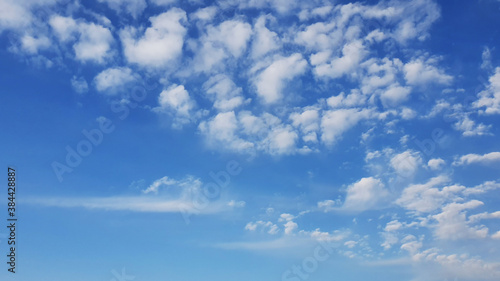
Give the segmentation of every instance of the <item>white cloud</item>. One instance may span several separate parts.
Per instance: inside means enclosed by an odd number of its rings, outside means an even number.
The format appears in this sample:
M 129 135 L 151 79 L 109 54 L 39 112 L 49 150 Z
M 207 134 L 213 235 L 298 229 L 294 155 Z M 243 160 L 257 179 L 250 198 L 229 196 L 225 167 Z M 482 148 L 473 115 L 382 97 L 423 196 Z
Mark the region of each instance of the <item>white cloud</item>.
M 242 139 L 238 136 L 238 121 L 233 110 L 228 112 L 224 112 L 218 113 L 215 117 L 210 120 L 201 122 L 199 126 L 199 130 L 206 136 L 209 142 L 213 145 L 219 144 L 223 144 L 228 149 L 237 151 L 241 152 L 245 152 L 249 150 L 254 148 L 254 144 L 250 142 L 246 141 Z
M 227 205 L 230 207 L 238 207 L 240 208 L 245 207 L 246 203 L 245 201 L 238 201 L 232 200 L 227 203 Z
M 495 164 L 500 164 L 500 152 L 491 152 L 483 155 L 475 154 L 469 154 L 461 156 L 459 159 L 453 162 L 453 165 L 462 166 L 462 165 L 479 164 L 489 166 L 499 166 Z
M 404 177 L 410 177 L 414 175 L 418 170 L 422 163 L 422 160 L 419 153 L 411 150 L 408 150 L 393 156 L 390 161 L 391 166 L 396 172 L 399 176 Z
M 170 178 L 166 176 L 164 177 L 154 181 L 149 187 L 142 191 L 145 193 L 145 194 L 153 192 L 154 193 L 158 193 L 160 187 L 165 186 L 169 186 L 179 184 L 180 182 L 176 180 Z M 198 183 L 194 181 L 192 183 L 198 185 Z
M 303 74 L 307 67 L 307 62 L 303 59 L 301 54 L 296 53 L 288 57 L 282 58 L 282 57 L 275 59 L 271 65 L 270 65 L 259 74 L 255 80 L 255 85 L 257 89 L 257 93 L 264 103 L 269 104 L 275 103 L 282 99 L 282 91 L 285 86 L 285 82 L 291 80 L 297 76 Z
M 96 88 L 99 92 L 106 92 L 109 94 L 116 94 L 119 90 L 124 88 L 128 84 L 137 80 L 139 78 L 134 74 L 130 68 L 126 67 L 118 67 L 116 68 L 109 68 L 99 73 L 94 79 L 95 84 Z
M 126 28 L 120 31 L 120 36 L 124 49 L 124 54 L 127 60 L 132 63 L 147 67 L 163 67 L 177 58 L 181 55 L 184 43 L 184 37 L 186 30 L 182 23 L 187 20 L 186 13 L 182 10 L 178 8 L 173 8 L 166 12 L 156 16 L 150 17 L 151 27 L 147 28 L 142 36 L 137 38 L 138 30 L 132 27 Z
M 497 67 L 494 74 L 489 77 L 489 83 L 486 89 L 482 91 L 478 94 L 478 100 L 473 103 L 474 108 L 482 109 L 478 112 L 489 115 L 494 114 L 500 114 L 500 67 Z
M 262 221 L 258 221 L 254 222 L 250 222 L 245 226 L 245 230 L 254 231 L 258 230 L 257 229 L 257 228 L 261 228 L 261 230 L 266 232 L 269 234 L 274 235 L 278 233 L 279 231 L 279 229 L 277 225 L 269 221 L 266 222 Z
M 332 145 L 340 139 L 343 133 L 357 124 L 361 120 L 370 118 L 373 114 L 372 115 L 372 110 L 368 109 L 339 109 L 337 110 L 330 110 L 325 112 L 321 120 L 321 128 L 322 132 L 321 139 L 324 143 L 328 145 Z
M 444 166 L 446 162 L 443 159 L 439 158 L 433 158 L 428 161 L 427 166 L 432 170 L 439 170 Z
M 317 207 L 325 212 L 330 212 L 328 211 L 334 210 L 334 206 L 336 205 L 336 202 L 332 200 L 325 200 L 317 203 Z
M 451 203 L 443 207 L 441 213 L 432 216 L 437 222 L 434 233 L 437 238 L 448 240 L 483 238 L 487 237 L 489 229 L 484 226 L 470 226 L 470 222 L 467 219 L 465 210 L 476 208 L 485 204 L 482 202 L 477 200 L 473 200 L 465 203 Z
M 242 89 L 236 86 L 234 82 L 227 76 L 222 74 L 211 77 L 211 78 L 203 84 L 203 88 L 208 96 L 214 103 L 213 107 L 220 111 L 230 111 L 240 106 L 244 103 L 244 98 L 242 94 Z
M 82 77 L 73 76 L 71 80 L 71 84 L 74 91 L 80 94 L 86 93 L 88 90 L 88 84 L 86 80 Z
M 106 58 L 110 57 L 112 55 L 111 45 L 114 40 L 110 30 L 107 28 L 101 25 L 93 23 L 89 23 L 79 20 L 77 21 L 70 17 L 64 17 L 56 15 L 49 18 L 49 23 L 61 43 L 65 43 L 75 41 L 73 45 L 73 49 L 75 53 L 75 58 L 83 62 L 91 61 L 97 63 L 104 63 Z
M 314 69 L 314 74 L 320 77 L 326 76 L 332 78 L 337 78 L 350 73 L 354 72 L 359 65 L 363 58 L 366 56 L 367 52 L 361 41 L 357 40 L 344 45 L 341 57 L 333 58 L 330 63 L 317 65 Z
M 410 3 L 403 3 L 400 7 L 396 6 L 396 9 L 392 9 L 392 13 L 388 16 L 395 15 L 400 19 L 392 35 L 399 43 L 405 44 L 407 41 L 415 38 L 421 41 L 426 39 L 428 36 L 430 27 L 440 16 L 440 8 L 434 1 L 428 0 L 417 0 Z M 398 10 L 402 7 L 402 11 Z
M 146 9 L 147 5 L 145 0 L 97 0 L 102 3 L 107 3 L 108 7 L 115 11 L 119 14 L 125 12 L 129 14 L 133 17 L 136 18 L 141 15 L 144 10 Z
M 159 96 L 158 100 L 159 106 L 153 109 L 155 112 L 162 113 L 167 113 L 172 115 L 174 119 L 173 122 L 173 127 L 179 128 L 186 124 L 190 123 L 193 119 L 197 118 L 197 113 L 194 112 L 196 105 L 195 101 L 191 98 L 188 92 L 183 85 L 179 85 L 173 84 L 168 88 L 162 91 Z
M 384 231 L 390 232 L 392 231 L 396 231 L 402 228 L 402 223 L 397 220 L 393 220 L 388 223 L 384 229 Z
M 350 93 L 347 95 L 343 92 L 336 96 L 332 96 L 325 101 L 327 101 L 327 105 L 332 108 L 353 107 L 362 106 L 366 104 L 368 96 L 364 95 L 360 91 L 356 89 L 352 89 Z
M 262 16 L 257 19 L 254 28 L 254 34 L 255 38 L 252 42 L 252 47 L 251 54 L 253 58 L 258 58 L 270 52 L 279 48 L 280 46 L 279 39 L 277 33 L 270 31 L 266 26 L 266 22 L 267 18 L 266 16 Z
M 91 209 L 100 209 L 112 211 L 154 212 L 161 213 L 205 214 L 213 214 L 233 209 L 227 203 L 220 200 L 204 204 L 200 198 L 206 198 L 202 187 L 203 183 L 198 179 L 188 176 L 186 178 L 179 180 L 164 177 L 154 181 L 150 186 L 143 191 L 143 195 L 137 196 L 120 196 L 108 197 L 86 198 L 42 198 L 28 199 L 27 203 L 66 208 L 72 208 L 81 207 Z M 155 196 L 147 195 L 154 192 Z
M 292 221 L 287 221 L 284 225 L 284 233 L 288 235 L 292 234 L 298 227 L 297 223 L 296 223 Z
M 56 15 L 57 16 L 52 16 L 49 21 L 49 23 L 51 27 L 54 31 L 56 36 L 60 41 L 64 42 L 75 39 L 75 32 L 76 32 L 78 28 L 78 24 L 77 23 L 73 18 Z
M 212 41 L 219 42 L 223 43 L 230 53 L 235 57 L 241 56 L 246 47 L 252 33 L 252 29 L 250 25 L 246 23 L 240 21 L 232 20 L 222 22 L 219 26 L 209 28 L 208 32 L 208 36 Z
M 477 125 L 475 121 L 470 119 L 468 115 L 463 114 L 458 116 L 459 120 L 457 120 L 457 122 L 453 124 L 454 129 L 459 130 L 457 131 L 462 131 L 463 136 L 469 137 L 471 136 L 475 136 L 490 135 L 489 130 L 490 130 L 492 126 L 490 125 L 485 125 L 482 123 L 478 124 Z
M 426 60 L 419 58 L 406 63 L 403 68 L 405 77 L 407 84 L 424 86 L 428 84 L 433 83 L 447 85 L 453 81 L 453 77 L 444 73 L 445 72 L 433 65 L 437 63 L 437 59 L 431 58 Z
M 344 204 L 342 208 L 346 210 L 353 211 L 362 211 L 371 209 L 377 207 L 382 202 L 386 200 L 389 194 L 384 185 L 380 180 L 372 177 L 362 178 L 362 179 L 348 187 L 347 192 L 346 198 Z
M 286 154 L 292 154 L 295 150 L 296 146 L 296 142 L 298 137 L 297 133 L 293 130 L 291 126 L 285 126 L 283 127 L 276 128 L 270 131 L 268 137 L 264 141 L 267 145 L 266 150 L 271 154 L 275 154 L 279 155 Z
M 487 47 L 485 47 L 482 53 L 482 61 L 481 68 L 485 70 L 489 70 L 492 69 L 491 52 L 491 50 Z
M 466 187 L 459 185 L 455 185 L 445 186 L 444 185 L 449 182 L 449 178 L 445 176 L 439 176 L 431 179 L 426 184 L 413 184 L 405 188 L 402 193 L 400 198 L 396 200 L 396 204 L 401 206 L 408 210 L 414 211 L 422 213 L 426 213 L 434 211 L 441 207 L 443 203 L 452 200 L 452 201 L 462 199 L 458 196 Z M 443 186 L 440 190 L 437 186 Z
M 109 29 L 102 26 L 92 23 L 88 24 L 84 23 L 80 25 L 80 37 L 77 43 L 73 46 L 75 53 L 77 59 L 81 61 L 93 61 L 99 63 L 103 63 L 105 58 L 110 55 L 111 48 L 111 44 L 113 41 L 113 37 Z
M 342 33 L 338 31 L 334 33 L 330 33 L 335 29 L 335 23 L 330 23 L 318 22 L 308 26 L 302 31 L 297 32 L 295 39 L 296 43 L 304 46 L 308 49 L 316 51 L 321 51 L 331 49 L 335 46 L 338 45 L 340 40 L 333 40 L 336 39 L 340 39 Z M 324 54 L 328 54 L 327 59 L 331 52 L 327 52 Z M 316 64 L 311 60 L 312 65 Z
M 210 7 L 206 7 L 198 9 L 197 11 L 191 14 L 190 14 L 189 18 L 193 20 L 211 21 L 215 16 L 217 14 L 218 10 L 216 6 L 208 6 Z
M 409 87 L 405 87 L 395 84 L 385 90 L 381 95 L 381 100 L 384 107 L 392 107 L 396 106 L 405 101 L 409 98 L 411 92 L 411 88 Z
M 27 7 L 22 4 L 26 4 L 21 1 L 9 0 L 2 0 L 0 3 L 0 32 L 6 29 L 21 29 L 27 27 L 31 22 L 33 17 L 31 13 Z
M 196 44 L 197 46 L 192 48 L 196 54 L 193 60 L 192 67 L 195 72 L 210 72 L 217 68 L 223 60 L 232 56 L 232 58 L 239 58 L 246 50 L 253 31 L 250 24 L 237 20 L 228 20 L 221 23 L 217 26 L 209 25 L 206 27 L 206 31 Z
M 290 115 L 290 119 L 292 120 L 292 125 L 297 128 L 299 128 L 304 135 L 302 138 L 304 142 L 312 142 L 314 143 L 318 141 L 317 137 L 317 133 L 319 130 L 319 113 L 317 109 L 311 109 L 307 109 L 300 113 L 299 112 L 295 112 Z
M 49 38 L 42 36 L 38 37 L 34 37 L 30 35 L 24 35 L 21 39 L 21 48 L 25 51 L 31 54 L 37 54 L 39 50 L 48 49 L 51 45 L 52 44 Z

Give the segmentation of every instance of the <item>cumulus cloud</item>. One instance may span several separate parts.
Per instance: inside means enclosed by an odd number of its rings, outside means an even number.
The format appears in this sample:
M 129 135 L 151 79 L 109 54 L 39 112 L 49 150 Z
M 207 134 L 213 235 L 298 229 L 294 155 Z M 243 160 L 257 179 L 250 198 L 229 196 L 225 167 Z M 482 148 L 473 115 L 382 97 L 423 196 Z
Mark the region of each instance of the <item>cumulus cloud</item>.
M 235 84 L 227 75 L 220 74 L 210 78 L 208 81 L 203 84 L 203 88 L 208 96 L 214 103 L 213 107 L 220 111 L 229 111 L 234 109 L 240 106 L 244 103 L 244 98 L 242 94 L 242 89 Z
M 443 159 L 439 158 L 433 158 L 428 161 L 427 166 L 432 170 L 438 170 L 442 168 L 445 164 L 446 163 Z
M 342 56 L 334 58 L 328 63 L 322 64 L 317 65 L 314 69 L 315 74 L 320 77 L 324 76 L 332 78 L 337 78 L 352 72 L 357 68 L 360 63 L 367 53 L 364 46 L 360 40 L 345 44 L 342 50 Z
M 351 211 L 362 211 L 377 207 L 379 207 L 380 203 L 385 201 L 389 195 L 389 193 L 382 182 L 378 179 L 372 177 L 362 178 L 362 179 L 348 187 L 345 201 L 342 207 L 343 209 Z
M 474 164 L 479 164 L 489 166 L 498 167 L 498 164 L 500 164 L 500 152 L 491 152 L 483 155 L 475 154 L 469 154 L 461 156 L 460 158 L 453 162 L 453 165 L 460 166 Z
M 173 127 L 179 128 L 186 124 L 190 123 L 193 119 L 197 117 L 194 111 L 196 104 L 194 100 L 190 96 L 187 90 L 181 85 L 174 84 L 169 87 L 161 92 L 158 99 L 159 106 L 154 108 L 153 111 L 160 113 L 165 113 L 170 114 L 173 118 Z
M 39 50 L 49 49 L 47 48 L 51 47 L 52 43 L 49 38 L 48 38 L 44 36 L 36 37 L 29 35 L 24 35 L 21 39 L 21 48 L 26 52 L 30 54 L 37 54 Z
M 258 95 L 265 104 L 270 104 L 275 103 L 282 99 L 282 91 L 285 86 L 285 82 L 289 81 L 299 75 L 304 73 L 307 67 L 307 62 L 303 59 L 301 54 L 296 53 L 288 57 L 283 58 L 281 57 L 273 61 L 273 63 L 266 68 L 259 74 L 255 80 L 255 84 Z
M 105 92 L 109 94 L 117 94 L 118 91 L 122 89 L 128 84 L 137 80 L 138 76 L 134 74 L 130 68 L 126 67 L 117 67 L 115 68 L 109 68 L 99 73 L 94 79 L 96 89 L 100 92 Z
M 497 67 L 494 74 L 489 77 L 489 83 L 486 89 L 482 91 L 478 94 L 478 100 L 473 103 L 473 107 L 480 109 L 479 112 L 485 114 L 489 115 L 496 114 L 500 114 L 500 67 Z
M 156 16 L 150 17 L 151 27 L 148 27 L 142 35 L 138 36 L 139 30 L 133 27 L 127 27 L 120 31 L 120 37 L 123 45 L 125 58 L 131 63 L 146 67 L 165 67 L 169 63 L 178 58 L 182 53 L 184 42 L 184 37 L 187 31 L 183 24 L 187 19 L 186 13 L 182 10 L 178 8 L 171 8 L 170 10 Z
M 325 112 L 321 120 L 321 139 L 324 143 L 328 145 L 332 145 L 340 139 L 343 133 L 354 126 L 359 122 L 364 119 L 370 118 L 373 114 L 370 109 L 340 109 L 336 110 L 330 110 Z
M 196 72 L 210 72 L 217 68 L 223 60 L 230 57 L 237 58 L 241 56 L 246 50 L 253 31 L 250 24 L 237 20 L 227 20 L 216 26 L 208 25 L 205 32 L 198 42 L 197 47 L 193 50 L 196 54 L 193 60 L 192 68 Z
M 6 29 L 13 29 L 18 30 L 27 27 L 31 22 L 33 18 L 31 13 L 27 4 L 19 1 L 9 0 L 0 1 L 0 32 Z
M 422 213 L 426 213 L 434 211 L 441 207 L 443 203 L 452 200 L 460 200 L 459 194 L 466 188 L 464 186 L 456 185 L 445 186 L 445 184 L 449 182 L 449 178 L 445 176 L 439 176 L 431 179 L 426 183 L 422 184 L 412 184 L 404 189 L 399 199 L 396 200 L 396 204 L 401 206 L 408 210 L 414 211 Z
M 436 238 L 448 240 L 448 239 L 453 240 L 469 238 L 485 238 L 488 234 L 488 228 L 484 226 L 471 226 L 466 217 L 466 210 L 476 208 L 485 204 L 483 202 L 476 200 L 472 200 L 465 203 L 451 203 L 443 207 L 442 212 L 431 217 L 437 221 L 434 234 L 438 237 Z
M 391 167 L 395 170 L 398 175 L 402 177 L 409 177 L 414 175 L 418 170 L 422 163 L 422 160 L 419 153 L 411 150 L 408 150 L 401 153 L 395 155 L 391 158 L 390 163 Z
M 65 43 L 72 42 L 76 60 L 87 62 L 104 63 L 106 59 L 112 55 L 111 45 L 114 40 L 110 30 L 108 28 L 98 24 L 90 23 L 80 20 L 76 20 L 70 17 L 65 17 L 57 15 L 50 18 L 49 23 L 54 32 L 61 43 Z
M 449 75 L 445 74 L 444 71 L 436 67 L 437 60 L 434 58 L 430 58 L 426 60 L 421 58 L 410 61 L 403 66 L 405 78 L 408 84 L 412 85 L 416 85 L 423 86 L 433 83 L 447 85 L 451 83 L 454 78 Z
M 270 52 L 279 48 L 280 46 L 279 39 L 277 33 L 269 30 L 266 26 L 267 16 L 261 16 L 256 20 L 254 27 L 254 40 L 252 41 L 252 45 L 251 54 L 253 58 L 258 58 Z
M 241 152 L 245 152 L 249 150 L 254 148 L 254 144 L 239 137 L 238 132 L 238 121 L 233 110 L 228 112 L 223 112 L 219 113 L 213 118 L 207 121 L 202 121 L 199 126 L 201 133 L 205 134 L 208 140 L 212 145 L 221 144 L 225 145 L 228 149 L 237 151 Z

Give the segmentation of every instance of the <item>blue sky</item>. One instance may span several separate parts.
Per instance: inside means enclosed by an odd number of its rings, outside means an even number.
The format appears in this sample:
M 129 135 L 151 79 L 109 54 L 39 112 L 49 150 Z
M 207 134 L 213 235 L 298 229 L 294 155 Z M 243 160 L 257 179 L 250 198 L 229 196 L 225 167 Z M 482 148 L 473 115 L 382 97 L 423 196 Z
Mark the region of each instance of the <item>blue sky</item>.
M 7 231 L 0 230 L 1 280 L 177 280 L 281 280 L 285 281 L 316 280 L 500 280 L 500 146 L 498 141 L 500 118 L 500 2 L 492 0 L 470 1 L 304 1 L 258 0 L 180 1 L 174 0 L 22 1 L 0 0 L 0 71 L 1 165 L 17 168 L 18 238 L 16 275 L 6 271 Z M 6 187 L 0 196 L 7 208 Z

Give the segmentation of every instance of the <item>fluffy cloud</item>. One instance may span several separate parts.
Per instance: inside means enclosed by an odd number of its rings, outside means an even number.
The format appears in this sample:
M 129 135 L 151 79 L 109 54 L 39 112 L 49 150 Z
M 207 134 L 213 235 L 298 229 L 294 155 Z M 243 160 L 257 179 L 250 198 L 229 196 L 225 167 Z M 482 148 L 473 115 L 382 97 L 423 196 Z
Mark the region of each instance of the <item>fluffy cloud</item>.
M 395 170 L 398 175 L 402 177 L 410 177 L 414 175 L 418 170 L 422 163 L 422 160 L 419 153 L 411 150 L 406 151 L 395 155 L 391 158 L 390 163 L 391 167 Z
M 193 119 L 197 117 L 194 111 L 196 104 L 194 100 L 190 96 L 188 92 L 183 85 L 178 85 L 174 84 L 169 87 L 161 92 L 158 99 L 159 107 L 152 109 L 156 112 L 161 113 L 165 113 L 169 114 L 174 117 L 173 123 L 173 127 L 179 128 L 186 124 L 190 123 Z
M 193 51 L 197 54 L 194 56 L 192 67 L 195 72 L 211 72 L 225 59 L 231 56 L 234 58 L 240 57 L 245 51 L 252 34 L 252 28 L 250 24 L 237 20 L 228 20 L 221 23 L 217 26 L 209 25 L 206 27 L 206 31 L 200 39 Z
M 356 69 L 364 57 L 366 56 L 367 52 L 361 41 L 357 39 L 357 41 L 352 42 L 345 45 L 342 50 L 342 56 L 340 57 L 333 58 L 329 63 L 317 65 L 314 69 L 315 74 L 320 77 L 324 76 L 332 78 L 337 78 L 352 72 Z
M 126 85 L 137 80 L 138 76 L 134 74 L 130 68 L 126 67 L 122 67 L 118 68 L 110 68 L 103 71 L 98 74 L 94 79 L 96 89 L 100 92 L 105 92 L 109 94 L 116 94 L 120 89 L 124 89 Z
M 485 90 L 481 91 L 478 95 L 478 100 L 473 103 L 473 107 L 480 109 L 480 113 L 491 115 L 492 114 L 500 114 L 500 67 L 497 67 L 494 74 L 489 78 L 489 84 Z
M 479 164 L 488 166 L 493 165 L 500 163 L 500 152 L 491 152 L 483 155 L 475 154 L 469 154 L 461 156 L 460 158 L 453 162 L 453 165 L 461 166 L 462 165 Z
M 442 186 L 450 180 L 444 176 L 439 176 L 431 179 L 426 184 L 414 184 L 405 188 L 402 193 L 400 198 L 396 200 L 396 204 L 401 206 L 408 210 L 414 211 L 422 213 L 426 213 L 434 211 L 441 207 L 441 205 L 447 201 L 460 199 L 459 194 L 466 188 L 459 185 L 444 186 L 440 190 L 437 186 Z
M 199 130 L 207 137 L 209 142 L 213 145 L 222 144 L 229 149 L 242 152 L 248 151 L 250 149 L 254 148 L 254 144 L 250 142 L 246 141 L 242 139 L 238 136 L 238 121 L 234 112 L 235 111 L 230 111 L 217 114 L 215 117 L 210 120 L 201 122 L 199 126 Z
M 11 0 L 2 0 L 0 3 L 0 32 L 6 29 L 21 29 L 27 27 L 31 23 L 32 19 L 32 15 L 25 3 L 19 1 Z
M 389 194 L 384 185 L 380 180 L 372 177 L 364 178 L 353 184 L 348 187 L 347 192 L 346 198 L 344 204 L 342 208 L 346 210 L 353 211 L 362 211 L 370 209 L 378 206 L 382 202 L 386 200 Z
M 51 17 L 49 21 L 50 26 L 54 31 L 58 39 L 63 43 L 75 41 L 73 45 L 73 49 L 75 53 L 75 58 L 83 62 L 91 61 L 97 63 L 104 63 L 106 59 L 112 55 L 111 46 L 114 40 L 110 30 L 107 28 L 101 25 L 93 23 L 89 23 L 79 20 L 77 21 L 70 17 L 64 17 L 56 15 Z
M 270 52 L 279 48 L 279 39 L 277 33 L 271 31 L 266 27 L 266 23 L 267 17 L 262 16 L 257 19 L 254 27 L 255 37 L 253 41 L 252 40 L 252 45 L 251 54 L 253 58 L 258 58 Z
M 38 37 L 34 37 L 30 35 L 24 35 L 21 39 L 21 48 L 26 52 L 32 54 L 37 54 L 39 50 L 41 50 L 46 49 L 50 47 L 52 43 L 51 43 L 50 39 L 44 36 Z
M 340 139 L 343 133 L 349 129 L 357 124 L 361 120 L 370 118 L 373 114 L 372 110 L 366 109 L 339 109 L 337 110 L 330 110 L 325 112 L 321 120 L 321 131 L 322 129 L 321 139 L 324 143 L 328 145 L 332 145 Z
M 317 133 L 319 130 L 319 124 L 320 118 L 318 110 L 314 108 L 304 110 L 303 112 L 295 112 L 290 115 L 290 118 L 294 127 L 300 128 L 303 134 L 303 142 L 312 142 L 314 143 L 318 141 L 317 137 Z
M 275 103 L 282 99 L 282 91 L 285 85 L 285 82 L 290 80 L 299 75 L 304 73 L 307 67 L 307 63 L 300 54 L 296 53 L 288 57 L 282 58 L 278 58 L 260 73 L 255 80 L 255 84 L 258 95 L 264 103 L 269 104 Z
M 445 164 L 446 163 L 443 159 L 439 158 L 433 158 L 435 159 L 430 159 L 427 164 L 428 167 L 432 170 L 438 170 L 442 168 Z
M 124 49 L 124 54 L 126 58 L 130 63 L 134 63 L 146 67 L 163 67 L 181 55 L 184 43 L 184 36 L 186 33 L 186 28 L 182 25 L 187 19 L 186 13 L 182 10 L 178 8 L 173 8 L 166 12 L 156 16 L 150 17 L 151 27 L 147 28 L 142 36 L 137 36 L 138 30 L 132 27 L 126 28 L 120 31 L 120 36 Z
M 483 202 L 477 200 L 473 200 L 465 203 L 451 203 L 443 207 L 442 212 L 431 217 L 437 221 L 435 228 L 435 234 L 437 238 L 448 240 L 448 239 L 453 240 L 469 238 L 485 238 L 488 234 L 488 229 L 484 226 L 470 226 L 467 220 L 465 210 L 476 208 L 483 205 Z
M 482 123 L 478 124 L 473 120 L 469 118 L 469 116 L 462 114 L 463 115 L 459 115 L 457 122 L 453 124 L 454 129 L 459 130 L 457 131 L 462 131 L 463 136 L 469 137 L 471 136 L 475 136 L 490 135 L 489 130 L 491 129 L 491 125 L 485 125 Z
M 435 83 L 440 84 L 447 85 L 451 83 L 454 78 L 446 74 L 441 70 L 434 66 L 437 62 L 437 59 L 431 58 L 426 60 L 419 58 L 409 62 L 404 65 L 404 72 L 405 78 L 408 84 L 415 85 L 424 86 L 430 83 Z
M 203 84 L 203 88 L 207 95 L 214 103 L 213 107 L 220 111 L 229 111 L 234 109 L 242 105 L 244 101 L 241 88 L 236 86 L 234 82 L 226 75 L 219 74 L 211 78 Z

